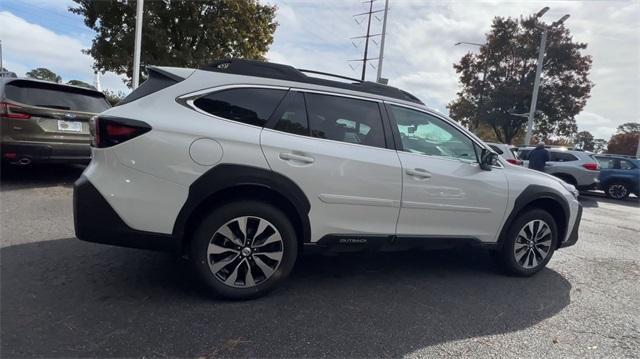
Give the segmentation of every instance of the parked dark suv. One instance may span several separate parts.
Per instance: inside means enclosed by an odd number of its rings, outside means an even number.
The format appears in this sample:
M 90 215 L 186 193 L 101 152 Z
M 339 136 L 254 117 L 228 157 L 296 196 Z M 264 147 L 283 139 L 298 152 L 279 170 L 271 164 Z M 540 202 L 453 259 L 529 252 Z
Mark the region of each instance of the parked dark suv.
M 64 162 L 77 163 L 88 162 L 91 156 L 89 130 L 89 118 L 111 107 L 103 94 L 96 90 L 38 80 L 15 78 L 1 78 L 0 83 L 0 99 L 1 151 L 3 161 L 25 165 L 34 162 Z
M 600 176 L 600 187 L 610 199 L 623 199 L 632 193 L 638 195 L 640 192 L 640 160 L 634 157 L 621 155 L 597 155 L 594 157 L 598 160 L 601 169 Z

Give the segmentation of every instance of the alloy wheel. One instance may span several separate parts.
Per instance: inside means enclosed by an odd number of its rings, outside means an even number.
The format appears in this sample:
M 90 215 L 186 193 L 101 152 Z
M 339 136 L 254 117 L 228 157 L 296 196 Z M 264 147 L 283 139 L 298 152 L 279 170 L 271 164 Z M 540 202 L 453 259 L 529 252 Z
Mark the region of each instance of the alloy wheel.
M 627 188 L 624 185 L 620 184 L 614 184 L 607 189 L 608 193 L 612 198 L 619 199 L 623 198 L 627 196 L 628 192 Z
M 216 279 L 229 286 L 239 288 L 246 288 L 253 287 L 269 279 L 278 268 L 282 260 L 284 249 L 283 242 L 280 232 L 268 221 L 262 218 L 250 216 L 244 216 L 235 218 L 226 223 L 217 230 L 210 239 L 207 251 L 207 259 L 210 270 Z
M 537 267 L 549 254 L 551 250 L 552 238 L 552 232 L 550 226 L 543 220 L 538 219 L 527 222 L 520 230 L 514 244 L 514 254 L 516 262 L 525 269 L 531 269 Z

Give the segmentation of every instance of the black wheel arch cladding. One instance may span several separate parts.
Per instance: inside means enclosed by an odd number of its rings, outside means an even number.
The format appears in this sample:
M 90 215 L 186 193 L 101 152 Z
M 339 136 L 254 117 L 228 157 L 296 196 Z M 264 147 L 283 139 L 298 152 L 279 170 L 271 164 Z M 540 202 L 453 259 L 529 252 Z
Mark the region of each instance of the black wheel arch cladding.
M 218 194 L 234 188 L 259 188 L 264 190 L 271 191 L 287 200 L 297 213 L 302 228 L 300 228 L 303 238 L 303 242 L 309 241 L 310 235 L 310 224 L 308 216 L 311 206 L 309 200 L 299 186 L 285 176 L 271 170 L 251 166 L 230 164 L 221 164 L 210 169 L 190 185 L 187 199 L 180 211 L 173 228 L 173 238 L 184 239 L 190 218 L 197 213 L 200 206 L 207 204 L 207 201 Z
M 557 244 L 560 245 L 565 237 L 567 232 L 568 223 L 570 216 L 570 208 L 568 203 L 564 196 L 556 190 L 549 187 L 537 185 L 530 185 L 525 188 L 515 200 L 514 205 L 501 230 L 498 242 L 498 247 L 502 246 L 503 239 L 515 219 L 521 214 L 523 210 L 537 201 L 544 200 L 553 202 L 559 206 L 563 218 L 555 218 L 558 234 L 558 239 Z M 547 210 L 553 217 L 555 211 L 543 207 L 542 209 Z

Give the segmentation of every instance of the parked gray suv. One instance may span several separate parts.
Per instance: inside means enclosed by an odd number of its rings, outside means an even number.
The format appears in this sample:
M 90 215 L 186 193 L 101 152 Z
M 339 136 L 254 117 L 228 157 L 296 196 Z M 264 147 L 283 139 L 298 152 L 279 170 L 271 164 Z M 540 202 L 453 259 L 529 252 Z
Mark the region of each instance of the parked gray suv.
M 562 147 L 546 147 L 550 154 L 550 158 L 545 167 L 545 172 L 557 177 L 574 186 L 580 190 L 596 189 L 600 180 L 598 180 L 600 167 L 597 161 L 590 152 Z M 528 167 L 528 156 L 533 147 L 521 147 L 518 151 L 518 155 L 524 162 L 524 166 Z

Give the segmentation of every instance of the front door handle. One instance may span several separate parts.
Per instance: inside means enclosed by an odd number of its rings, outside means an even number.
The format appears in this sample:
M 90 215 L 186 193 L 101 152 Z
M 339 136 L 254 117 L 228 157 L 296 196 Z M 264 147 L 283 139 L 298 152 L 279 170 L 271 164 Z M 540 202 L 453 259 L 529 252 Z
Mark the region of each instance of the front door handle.
M 420 168 L 416 168 L 414 169 L 407 169 L 406 172 L 407 175 L 419 178 L 431 178 L 431 173 L 424 169 Z
M 279 158 L 286 161 L 294 161 L 303 163 L 308 164 L 310 164 L 314 162 L 314 158 L 307 156 L 292 153 L 288 153 L 284 152 L 279 154 Z

